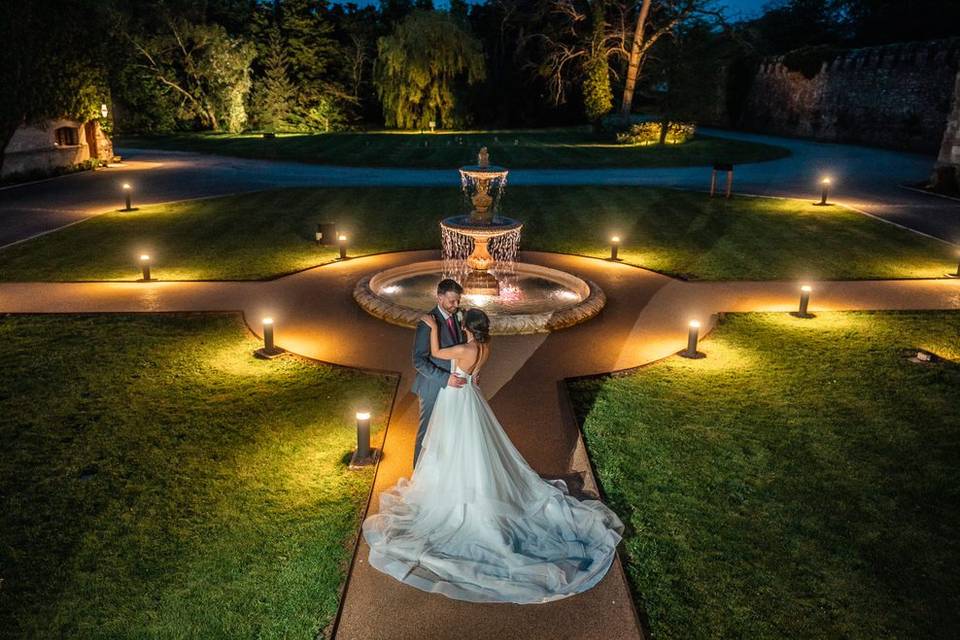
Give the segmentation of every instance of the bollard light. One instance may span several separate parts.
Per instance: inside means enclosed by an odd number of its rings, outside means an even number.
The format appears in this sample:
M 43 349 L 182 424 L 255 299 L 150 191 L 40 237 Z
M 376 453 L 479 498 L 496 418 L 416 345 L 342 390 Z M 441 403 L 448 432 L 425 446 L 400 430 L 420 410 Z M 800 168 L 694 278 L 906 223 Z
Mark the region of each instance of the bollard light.
M 347 245 L 348 237 L 342 234 L 338 236 L 339 252 L 340 259 L 347 259 Z
M 370 412 L 366 411 L 359 411 L 356 413 L 357 431 L 357 458 L 370 458 Z
M 132 211 L 132 186 L 128 183 L 123 183 L 122 188 L 125 194 L 125 207 L 122 211 Z
M 262 324 L 263 347 L 254 352 L 254 356 L 265 359 L 272 359 L 280 356 L 286 353 L 285 349 L 279 348 L 275 345 L 274 330 L 275 323 L 273 317 L 264 317 L 261 322 Z
M 145 253 L 140 256 L 140 260 L 142 272 L 142 281 L 151 281 L 150 263 L 151 257 Z
M 267 317 L 262 320 L 264 347 L 264 351 L 271 352 L 275 350 L 274 337 L 274 333 L 273 318 Z
M 619 260 L 618 255 L 618 251 L 621 240 L 619 236 L 613 236 L 610 240 L 611 244 L 610 251 L 610 260 L 615 261 Z
M 827 201 L 828 195 L 828 191 L 831 184 L 831 177 L 823 177 L 820 182 L 822 187 L 821 192 L 821 199 L 819 203 L 816 203 L 820 206 L 825 206 L 829 203 Z
M 700 322 L 696 320 L 692 320 L 689 322 L 688 341 L 687 348 L 679 354 L 683 357 L 693 359 L 699 359 L 705 357 L 705 354 L 697 350 L 698 342 L 699 338 Z
M 377 460 L 379 452 L 371 448 L 370 443 L 370 419 L 371 415 L 368 410 L 361 410 L 356 412 L 357 448 L 351 458 L 349 468 L 356 469 L 374 464 Z
M 810 296 L 812 289 L 812 287 L 808 285 L 802 285 L 799 306 L 797 313 L 792 314 L 796 317 L 801 318 L 812 318 L 814 316 L 808 312 L 808 308 Z

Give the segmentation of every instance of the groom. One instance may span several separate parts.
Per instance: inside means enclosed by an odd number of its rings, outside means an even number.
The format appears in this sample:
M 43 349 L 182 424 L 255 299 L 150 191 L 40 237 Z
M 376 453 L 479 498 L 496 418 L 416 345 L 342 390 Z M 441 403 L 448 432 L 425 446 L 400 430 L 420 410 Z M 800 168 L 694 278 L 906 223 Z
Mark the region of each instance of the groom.
M 412 391 L 419 396 L 419 426 L 417 434 L 414 455 L 414 466 L 416 466 L 421 450 L 424 437 L 440 390 L 445 386 L 462 387 L 466 383 L 465 379 L 452 373 L 450 361 L 431 357 L 430 336 L 431 330 L 424 322 L 419 322 L 417 326 L 413 351 L 413 364 L 417 372 Z M 436 318 L 439 334 L 439 340 L 441 349 L 466 342 L 457 314 L 463 289 L 457 282 L 451 279 L 445 279 L 440 281 L 437 287 L 437 306 L 429 312 Z

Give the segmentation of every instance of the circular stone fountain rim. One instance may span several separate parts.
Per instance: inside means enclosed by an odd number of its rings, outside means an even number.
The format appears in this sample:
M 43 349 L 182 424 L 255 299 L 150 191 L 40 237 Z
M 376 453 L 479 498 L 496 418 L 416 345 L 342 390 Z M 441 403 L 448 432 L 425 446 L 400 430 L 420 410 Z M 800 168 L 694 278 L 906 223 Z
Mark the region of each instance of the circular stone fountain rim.
M 556 269 L 528 263 L 516 263 L 515 272 L 544 277 L 557 281 L 584 297 L 580 302 L 559 310 L 534 313 L 523 313 L 491 316 L 491 333 L 495 335 L 508 335 L 545 333 L 579 324 L 597 315 L 605 305 L 606 299 L 604 292 L 596 283 Z M 434 260 L 411 263 L 392 268 L 366 276 L 357 282 L 353 291 L 354 300 L 369 314 L 389 323 L 414 328 L 428 309 L 414 309 L 390 301 L 376 294 L 374 290 L 388 280 L 428 272 L 442 272 L 443 260 Z
M 456 231 L 466 230 L 472 232 L 486 232 L 488 235 L 492 233 L 499 235 L 503 235 L 511 231 L 522 229 L 523 225 L 521 221 L 512 218 L 501 216 L 496 216 L 488 222 L 471 222 L 471 217 L 468 215 L 459 215 L 446 218 L 441 221 L 441 226 Z
M 503 167 L 492 165 L 468 165 L 459 168 L 460 173 L 469 175 L 472 174 L 484 174 L 499 175 L 501 174 L 505 175 L 509 173 L 509 170 Z

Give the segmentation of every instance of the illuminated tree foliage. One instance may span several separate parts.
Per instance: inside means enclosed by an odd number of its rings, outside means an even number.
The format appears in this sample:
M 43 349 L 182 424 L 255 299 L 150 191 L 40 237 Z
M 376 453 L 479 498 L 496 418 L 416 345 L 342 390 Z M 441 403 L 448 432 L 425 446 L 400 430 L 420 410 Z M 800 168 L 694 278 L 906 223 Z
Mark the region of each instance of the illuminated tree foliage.
M 597 125 L 604 116 L 612 110 L 613 96 L 610 85 L 610 75 L 604 36 L 606 27 L 603 4 L 602 0 L 595 0 L 593 7 L 593 36 L 588 59 L 584 65 L 584 81 L 583 88 L 584 110 L 588 121 Z
M 251 99 L 251 115 L 260 127 L 272 131 L 276 131 L 286 128 L 293 105 L 295 89 L 288 77 L 289 61 L 278 29 L 274 27 L 267 32 L 266 42 L 262 56 L 263 76 L 255 86 Z
M 457 88 L 460 83 L 474 84 L 485 79 L 484 60 L 481 43 L 459 22 L 444 12 L 416 10 L 400 22 L 391 35 L 380 38 L 378 42 L 379 56 L 376 69 L 376 84 L 387 126 L 402 128 L 425 128 L 434 120 L 439 128 L 456 125 Z
M 246 122 L 245 104 L 250 88 L 250 64 L 255 54 L 253 47 L 241 39 L 230 36 L 222 26 L 215 24 L 195 24 L 184 20 L 169 18 L 160 33 L 142 38 L 128 32 L 127 37 L 140 57 L 136 65 L 178 98 L 182 118 L 196 117 L 204 128 L 240 131 Z

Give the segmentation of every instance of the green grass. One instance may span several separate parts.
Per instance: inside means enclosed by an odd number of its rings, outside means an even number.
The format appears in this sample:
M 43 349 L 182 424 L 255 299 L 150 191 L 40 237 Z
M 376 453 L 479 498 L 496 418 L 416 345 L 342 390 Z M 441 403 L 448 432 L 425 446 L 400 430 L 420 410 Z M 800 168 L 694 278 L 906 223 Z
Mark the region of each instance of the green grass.
M 492 163 L 515 168 L 538 168 L 665 167 L 708 165 L 718 160 L 739 163 L 772 160 L 790 156 L 786 148 L 757 143 L 699 136 L 683 145 L 628 146 L 612 143 L 612 134 L 596 134 L 585 129 L 567 130 L 418 133 L 402 132 L 307 134 L 282 135 L 274 139 L 263 139 L 260 134 L 186 134 L 152 137 L 122 137 L 117 142 L 117 146 L 190 151 L 240 157 L 354 166 L 392 166 L 412 168 L 446 168 L 475 163 L 479 148 L 487 145 Z
M 0 638 L 315 638 L 332 621 L 373 473 L 348 471 L 343 460 L 355 441 L 351 417 L 358 403 L 369 403 L 379 424 L 386 419 L 394 380 L 288 357 L 268 362 L 251 357 L 257 343 L 236 315 L 78 315 L 70 316 L 5 316 L 0 321 L 0 443 Z
M 661 639 L 736 638 L 956 638 L 960 625 L 960 510 L 960 399 L 960 312 L 829 313 L 812 320 L 797 320 L 786 314 L 729 315 L 702 345 L 706 360 L 671 358 L 626 376 L 573 382 L 571 389 L 589 449 L 609 501 L 627 524 L 626 568 L 654 636 Z M 924 347 L 948 360 L 929 365 L 910 364 L 900 350 L 910 348 Z
M 608 237 L 615 232 L 624 238 L 620 256 L 629 263 L 693 279 L 835 279 L 937 277 L 956 268 L 952 249 L 947 245 L 839 207 L 815 207 L 810 202 L 764 198 L 711 199 L 701 193 L 654 188 L 585 186 L 581 187 L 509 187 L 503 199 L 503 212 L 525 221 L 522 248 L 608 257 Z M 147 207 L 132 213 L 113 212 L 0 251 L 0 280 L 134 280 L 140 277 L 138 257 L 142 252 L 153 256 L 153 277 L 163 279 L 261 279 L 314 266 L 337 258 L 337 248 L 316 246 L 313 240 L 317 221 L 336 221 L 351 236 L 351 255 L 410 249 L 437 249 L 440 245 L 438 219 L 461 211 L 463 204 L 456 188 L 355 188 L 288 189 Z

